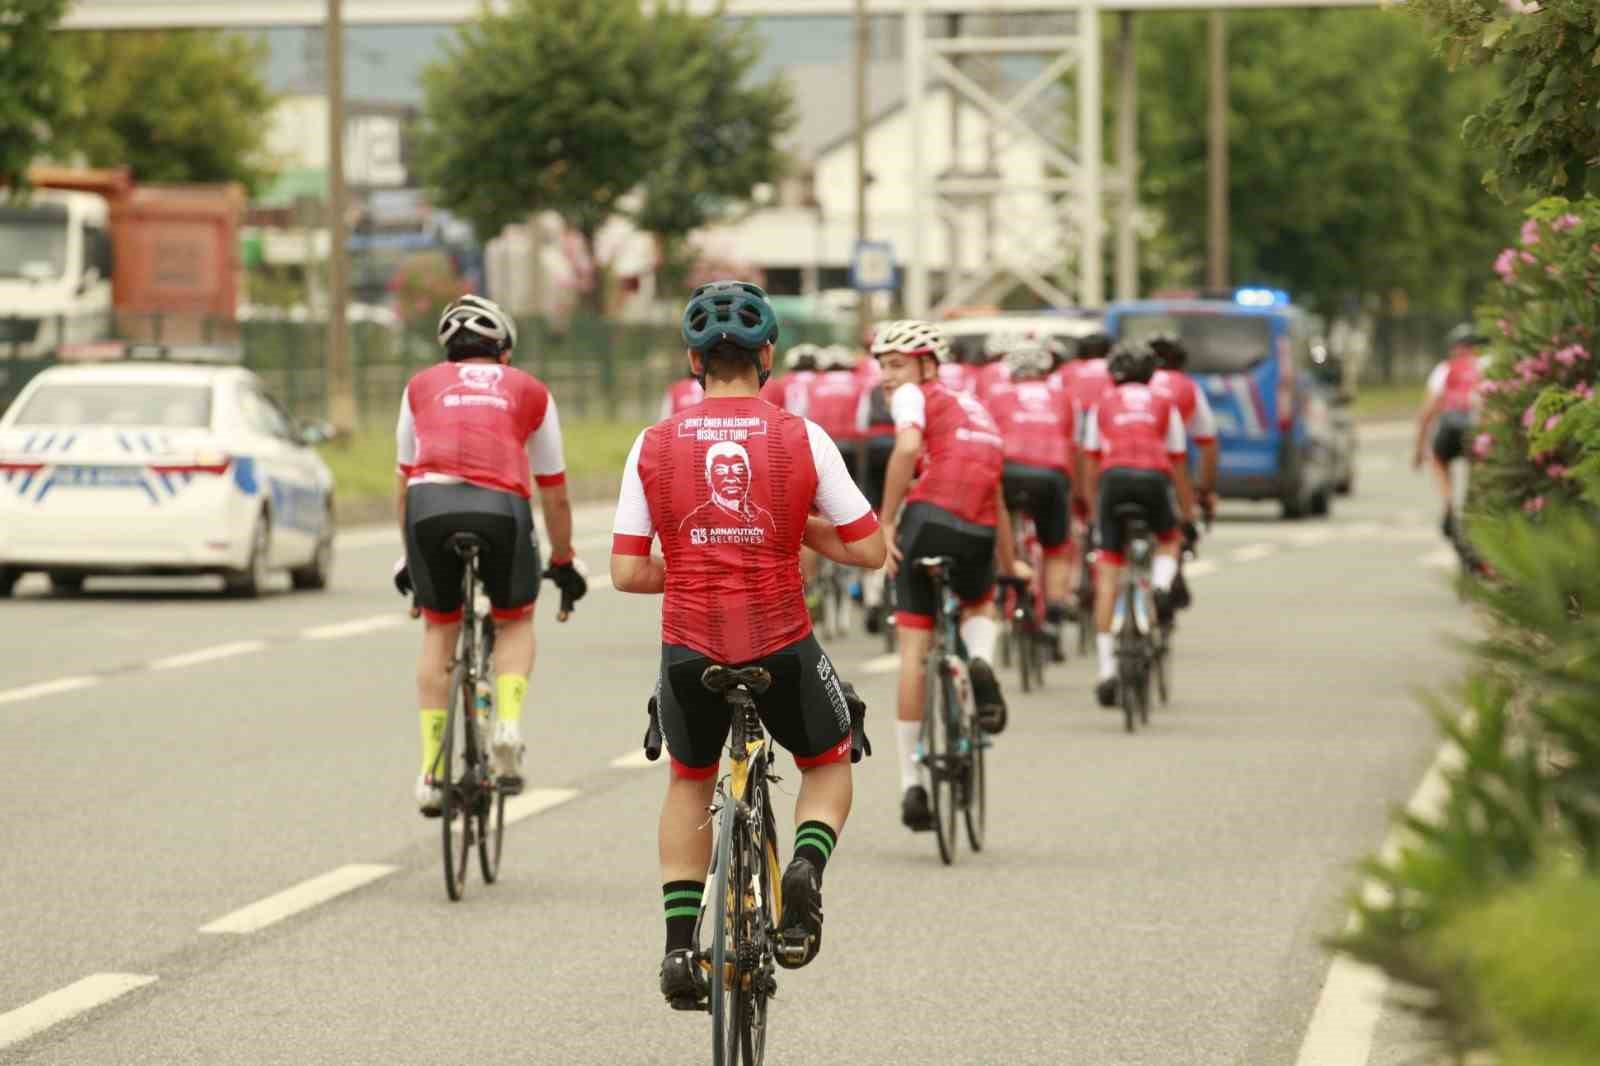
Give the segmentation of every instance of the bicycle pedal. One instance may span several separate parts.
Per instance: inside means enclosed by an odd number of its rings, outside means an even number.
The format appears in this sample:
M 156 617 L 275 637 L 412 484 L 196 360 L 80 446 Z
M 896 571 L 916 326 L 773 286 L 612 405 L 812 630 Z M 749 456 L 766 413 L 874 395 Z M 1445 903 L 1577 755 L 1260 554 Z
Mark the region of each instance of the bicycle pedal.
M 700 1012 L 709 1012 L 710 1008 L 708 999 L 690 996 L 680 996 L 676 997 L 668 997 L 667 1002 L 671 1009 L 679 1011 Z
M 508 775 L 496 778 L 496 788 L 501 795 L 510 796 L 516 796 L 522 794 L 524 787 L 524 781 L 520 776 Z

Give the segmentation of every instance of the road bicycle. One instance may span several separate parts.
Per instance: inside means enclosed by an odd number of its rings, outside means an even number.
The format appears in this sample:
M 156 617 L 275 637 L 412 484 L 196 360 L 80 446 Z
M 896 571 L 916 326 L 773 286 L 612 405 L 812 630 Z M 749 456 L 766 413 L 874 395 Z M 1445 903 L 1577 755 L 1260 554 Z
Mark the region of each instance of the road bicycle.
M 1045 625 L 1046 614 L 1042 596 L 1043 554 L 1031 519 L 1019 509 L 1011 511 L 1017 557 L 1023 559 L 1032 567 L 1035 577 L 1030 580 L 1007 575 L 997 578 L 997 595 L 1003 622 L 999 652 L 1002 666 L 1009 667 L 1014 659 L 1018 668 L 1021 687 L 1024 694 L 1043 685 L 1043 667 L 1055 650 L 1055 638 Z
M 818 555 L 816 575 L 807 590 L 806 598 L 814 622 L 825 639 L 843 637 L 848 631 L 851 596 L 849 591 L 850 579 L 843 565 L 825 556 Z
M 1134 732 L 1138 726 L 1149 724 L 1152 680 L 1163 705 L 1169 698 L 1168 658 L 1170 653 L 1171 623 L 1158 622 L 1154 605 L 1151 572 L 1155 546 L 1143 508 L 1135 504 L 1122 504 L 1113 511 L 1113 520 L 1122 527 L 1127 561 L 1121 572 L 1111 628 L 1115 635 L 1119 699 L 1124 716 L 1125 732 Z
M 957 846 L 956 815 L 963 816 L 970 849 L 978 853 L 984 846 L 987 816 L 985 754 L 991 740 L 978 724 L 971 682 L 959 634 L 960 602 L 948 582 L 953 559 L 941 556 L 908 560 L 908 564 L 922 568 L 933 585 L 938 612 L 934 622 L 934 639 L 924 662 L 924 698 L 919 760 L 929 773 L 929 798 L 940 856 L 946 866 L 954 862 Z

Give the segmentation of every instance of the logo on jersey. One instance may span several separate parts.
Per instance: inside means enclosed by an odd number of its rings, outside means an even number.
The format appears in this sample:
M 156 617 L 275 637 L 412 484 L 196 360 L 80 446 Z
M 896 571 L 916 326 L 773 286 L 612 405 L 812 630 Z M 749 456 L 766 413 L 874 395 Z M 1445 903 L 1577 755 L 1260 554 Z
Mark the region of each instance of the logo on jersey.
M 678 426 L 677 433 L 679 437 L 691 437 L 700 442 L 714 443 L 723 442 L 743 442 L 755 436 L 765 436 L 768 431 L 767 420 L 758 416 L 724 416 L 698 415 L 683 419 Z
M 830 702 L 836 721 L 841 728 L 848 731 L 850 727 L 848 705 L 841 686 L 831 662 L 824 652 L 817 663 L 817 672 L 828 693 Z M 851 738 L 847 735 L 843 743 L 847 743 Z
M 510 410 L 510 402 L 500 391 L 499 386 L 504 376 L 504 367 L 498 364 L 462 363 L 457 366 L 458 384 L 444 395 L 441 402 L 446 408 L 469 407 L 493 407 L 499 410 Z M 458 392 L 458 387 L 472 391 L 466 393 Z
M 504 375 L 503 365 L 464 363 L 458 366 L 458 375 L 460 382 L 470 388 L 485 391 L 495 391 Z
M 771 513 L 749 499 L 753 478 L 748 452 L 742 444 L 729 440 L 721 440 L 707 450 L 705 461 L 705 477 L 710 498 L 689 513 L 680 524 L 680 532 L 688 531 L 690 544 L 701 545 L 741 544 L 752 545 L 763 543 L 768 533 L 775 534 L 776 526 Z M 736 419 L 717 419 L 724 422 L 741 421 Z

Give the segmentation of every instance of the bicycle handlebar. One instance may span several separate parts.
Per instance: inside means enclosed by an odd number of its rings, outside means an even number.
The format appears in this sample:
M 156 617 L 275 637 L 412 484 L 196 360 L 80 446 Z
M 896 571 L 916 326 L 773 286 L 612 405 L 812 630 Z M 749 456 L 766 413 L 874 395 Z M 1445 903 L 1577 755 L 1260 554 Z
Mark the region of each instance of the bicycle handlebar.
M 652 695 L 647 704 L 647 710 L 649 722 L 643 742 L 643 751 L 648 761 L 653 762 L 659 760 L 663 747 L 663 738 L 660 726 L 658 705 L 656 697 Z

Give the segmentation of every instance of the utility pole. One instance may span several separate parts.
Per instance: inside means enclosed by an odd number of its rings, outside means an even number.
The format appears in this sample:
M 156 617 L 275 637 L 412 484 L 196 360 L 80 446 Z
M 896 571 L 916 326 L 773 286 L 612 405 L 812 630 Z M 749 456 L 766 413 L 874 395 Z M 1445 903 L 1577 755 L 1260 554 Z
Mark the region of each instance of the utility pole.
M 340 432 L 347 434 L 355 429 L 356 409 L 347 335 L 348 273 L 347 192 L 345 186 L 344 161 L 345 107 L 342 25 L 342 0 L 328 0 L 326 28 L 326 60 L 329 132 L 328 191 L 329 268 L 326 370 L 329 419 Z
M 1137 296 L 1138 278 L 1138 262 L 1136 222 L 1138 166 L 1137 159 L 1137 78 L 1133 12 L 1122 12 L 1119 17 L 1117 127 L 1117 161 L 1121 191 L 1117 207 L 1114 267 L 1115 291 L 1117 300 L 1132 300 Z
M 867 218 L 866 111 L 868 50 L 869 46 L 866 0 L 855 0 L 854 21 L 854 125 L 856 216 L 856 247 L 868 237 Z M 867 292 L 857 289 L 856 342 L 863 343 L 870 325 L 870 315 Z
M 1218 9 L 1209 13 L 1208 31 L 1209 43 L 1208 202 L 1208 255 L 1207 286 L 1220 290 L 1229 284 L 1229 192 L 1227 115 L 1228 107 L 1227 48 L 1225 14 Z

